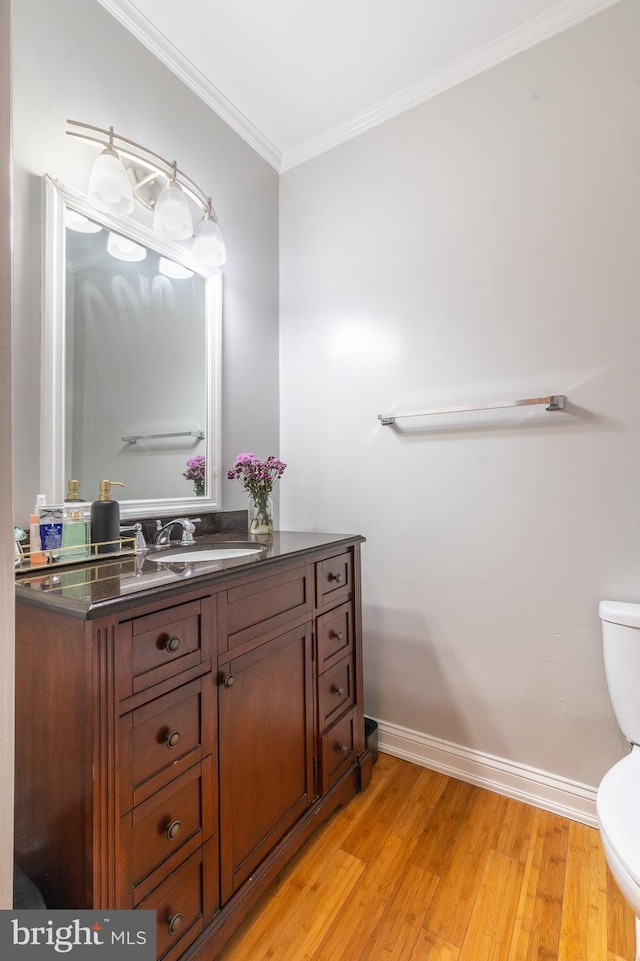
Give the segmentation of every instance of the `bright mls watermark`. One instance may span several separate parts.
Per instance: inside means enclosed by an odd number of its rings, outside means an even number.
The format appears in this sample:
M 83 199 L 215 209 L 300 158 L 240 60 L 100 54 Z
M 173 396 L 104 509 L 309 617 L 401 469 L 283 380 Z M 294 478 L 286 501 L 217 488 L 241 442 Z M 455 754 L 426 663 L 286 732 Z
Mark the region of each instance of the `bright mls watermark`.
M 66 910 L 0 910 L 0 958 L 7 961 L 44 961 L 48 959 L 66 957 L 73 961 L 156 961 L 156 912 L 148 910 L 118 910 L 114 911 L 84 910 L 74 911 Z

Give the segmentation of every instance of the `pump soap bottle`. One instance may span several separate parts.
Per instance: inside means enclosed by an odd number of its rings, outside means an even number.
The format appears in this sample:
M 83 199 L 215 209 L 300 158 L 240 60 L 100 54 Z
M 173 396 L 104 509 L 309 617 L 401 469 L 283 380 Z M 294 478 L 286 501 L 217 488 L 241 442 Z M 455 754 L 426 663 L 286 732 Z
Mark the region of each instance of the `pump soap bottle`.
M 120 514 L 119 503 L 111 498 L 111 487 L 115 485 L 124 487 L 124 483 L 105 480 L 101 480 L 100 485 L 100 491 L 99 498 L 91 503 L 91 538 L 93 543 L 98 545 L 97 550 L 98 555 L 115 553 L 119 552 L 120 524 Z
M 84 499 L 79 496 L 79 481 L 74 479 L 68 481 L 68 491 L 65 499 L 65 503 L 73 503 L 80 502 L 84 503 Z

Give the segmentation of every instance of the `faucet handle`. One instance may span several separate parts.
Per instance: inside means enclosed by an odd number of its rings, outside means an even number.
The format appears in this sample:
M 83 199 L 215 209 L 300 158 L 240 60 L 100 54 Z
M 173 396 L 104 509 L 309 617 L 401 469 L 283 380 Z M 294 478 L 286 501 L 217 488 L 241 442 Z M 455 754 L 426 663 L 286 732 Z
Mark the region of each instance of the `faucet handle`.
M 130 532 L 134 532 L 135 542 L 135 548 L 137 554 L 148 550 L 148 546 L 146 542 L 141 522 L 133 525 L 125 526 L 120 526 L 120 534 Z
M 195 542 L 194 536 L 195 524 L 201 521 L 201 518 L 184 518 L 180 519 L 183 529 L 180 545 L 193 545 Z

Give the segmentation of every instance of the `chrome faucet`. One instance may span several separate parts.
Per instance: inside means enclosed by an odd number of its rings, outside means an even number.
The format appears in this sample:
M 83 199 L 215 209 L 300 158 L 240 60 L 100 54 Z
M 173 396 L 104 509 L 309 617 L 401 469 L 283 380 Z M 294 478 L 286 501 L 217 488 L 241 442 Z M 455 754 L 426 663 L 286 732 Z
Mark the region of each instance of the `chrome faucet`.
M 171 542 L 171 532 L 174 526 L 181 525 L 182 533 L 180 543 L 183 547 L 195 544 L 194 536 L 195 524 L 202 519 L 201 518 L 177 518 L 170 521 L 163 526 L 160 520 L 156 520 L 156 533 L 154 541 L 155 546 L 168 546 Z

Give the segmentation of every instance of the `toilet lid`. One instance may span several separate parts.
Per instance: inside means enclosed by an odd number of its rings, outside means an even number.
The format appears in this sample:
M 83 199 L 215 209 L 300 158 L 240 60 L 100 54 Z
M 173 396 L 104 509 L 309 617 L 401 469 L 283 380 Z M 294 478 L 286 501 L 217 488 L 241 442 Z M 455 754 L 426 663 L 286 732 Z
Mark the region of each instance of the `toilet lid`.
M 636 883 L 640 885 L 640 748 L 635 747 L 629 755 L 615 765 L 604 777 L 597 791 L 597 811 L 601 830 L 606 836 L 617 856 Z

